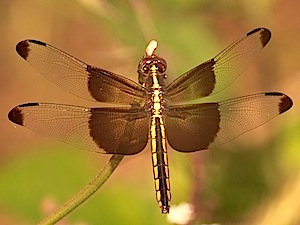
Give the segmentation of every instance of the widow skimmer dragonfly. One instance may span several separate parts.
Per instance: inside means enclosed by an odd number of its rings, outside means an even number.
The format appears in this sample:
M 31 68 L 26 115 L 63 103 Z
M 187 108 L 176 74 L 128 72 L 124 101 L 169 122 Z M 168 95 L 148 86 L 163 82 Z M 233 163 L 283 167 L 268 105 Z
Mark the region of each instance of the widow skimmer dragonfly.
M 92 101 L 128 105 L 121 107 L 113 107 L 91 108 L 51 103 L 28 103 L 17 106 L 9 112 L 8 117 L 13 122 L 49 137 L 54 138 L 78 147 L 100 153 L 109 154 L 132 155 L 142 151 L 150 138 L 154 178 L 157 201 L 163 213 L 169 213 L 171 196 L 170 187 L 167 148 L 167 141 L 172 148 L 180 152 L 193 152 L 211 148 L 229 141 L 265 123 L 276 116 L 290 109 L 293 103 L 287 95 L 277 92 L 270 92 L 251 95 L 218 102 L 191 104 L 186 102 L 218 93 L 232 83 L 252 62 L 269 41 L 272 33 L 266 28 L 257 28 L 236 41 L 215 57 L 199 65 L 180 76 L 168 85 L 165 84 L 167 64 L 165 60 L 153 53 L 158 45 L 154 40 L 150 43 L 138 65 L 138 83 L 127 78 L 109 71 L 89 65 L 62 51 L 48 44 L 35 40 L 25 40 L 18 43 L 16 49 L 19 55 L 27 61 L 39 72 L 48 79 L 67 91 L 79 97 Z

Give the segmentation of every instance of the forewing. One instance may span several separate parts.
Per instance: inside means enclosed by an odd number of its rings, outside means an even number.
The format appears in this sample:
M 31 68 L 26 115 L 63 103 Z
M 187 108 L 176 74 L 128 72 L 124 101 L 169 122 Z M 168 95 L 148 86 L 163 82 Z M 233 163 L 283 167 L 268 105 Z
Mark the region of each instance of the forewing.
M 215 57 L 202 64 L 201 64 L 187 72 L 178 78 L 167 87 L 167 91 L 168 99 L 175 103 L 198 99 L 210 95 L 212 95 L 222 90 L 232 83 L 244 70 L 246 70 L 263 48 L 269 41 L 271 37 L 271 32 L 265 28 L 259 28 L 250 32 L 243 37 L 239 39 L 228 47 Z
M 287 96 L 281 93 L 271 92 L 273 93 L 265 93 L 241 97 L 217 103 L 208 103 L 180 106 L 171 106 L 168 111 L 165 118 L 167 139 L 172 148 L 178 151 L 185 152 L 190 152 L 207 149 L 227 142 L 239 136 L 244 133 L 253 129 L 265 123 L 276 116 L 286 111 L 292 107 L 292 100 Z
M 42 103 L 28 103 L 15 107 L 10 111 L 8 116 L 11 121 L 17 124 L 28 128 L 38 133 L 70 144 L 79 148 L 101 153 L 128 155 L 134 154 L 143 150 L 147 144 L 148 138 L 149 120 L 145 111 L 143 108 L 90 108 L 75 106 L 54 104 Z
M 131 104 L 135 101 L 141 103 L 144 99 L 144 90 L 142 86 L 131 80 L 106 70 L 91 66 L 84 63 L 72 56 L 48 44 L 34 40 L 24 40 L 17 44 L 16 49 L 19 55 L 27 61 L 40 73 L 45 77 L 67 91 L 79 97 L 93 101 L 122 104 Z

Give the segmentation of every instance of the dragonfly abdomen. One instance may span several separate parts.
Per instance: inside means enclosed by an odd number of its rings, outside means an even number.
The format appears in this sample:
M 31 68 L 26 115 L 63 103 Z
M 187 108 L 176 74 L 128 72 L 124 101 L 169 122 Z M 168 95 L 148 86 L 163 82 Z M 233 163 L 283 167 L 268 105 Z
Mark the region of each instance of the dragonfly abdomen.
M 164 125 L 162 117 L 152 117 L 151 122 L 151 140 L 152 154 L 153 170 L 155 186 L 156 194 L 156 198 L 159 205 L 163 213 L 167 213 L 169 212 L 171 196 L 170 189 L 169 172 L 168 163 L 168 159 L 166 145 L 166 138 Z

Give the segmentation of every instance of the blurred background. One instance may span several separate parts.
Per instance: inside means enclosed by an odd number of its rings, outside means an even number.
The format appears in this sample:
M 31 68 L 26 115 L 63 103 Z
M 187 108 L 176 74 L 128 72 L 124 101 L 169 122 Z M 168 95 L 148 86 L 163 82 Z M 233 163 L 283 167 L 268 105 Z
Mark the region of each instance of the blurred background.
M 226 90 L 214 96 L 214 101 L 267 91 L 278 91 L 289 95 L 294 101 L 294 107 L 283 115 L 229 143 L 212 150 L 189 154 L 182 154 L 169 149 L 172 202 L 175 206 L 185 201 L 194 205 L 196 216 L 190 224 L 216 224 L 295 225 L 300 224 L 300 121 L 299 117 L 300 57 L 300 1 L 286 0 L 220 0 L 160 1 L 129 0 L 121 1 L 72 0 L 12 1 L 0 1 L 0 85 L 0 130 L 0 224 L 10 225 L 36 224 L 52 209 L 60 205 L 77 192 L 91 180 L 108 160 L 109 156 L 83 151 L 44 137 L 11 123 L 6 116 L 9 110 L 18 104 L 38 101 L 98 107 L 102 105 L 79 99 L 60 89 L 40 75 L 16 53 L 15 46 L 19 41 L 29 38 L 44 41 L 88 63 L 123 75 L 137 81 L 137 65 L 149 40 L 156 39 L 158 43 L 157 53 L 168 62 L 168 76 L 170 81 L 193 67 L 213 57 L 238 38 L 257 27 L 266 27 L 272 31 L 272 39 L 254 64 L 235 82 Z M 166 216 L 162 215 L 155 199 L 150 153 L 148 148 L 140 154 L 125 158 L 121 164 L 103 187 L 89 200 L 69 215 L 61 224 L 169 224 Z

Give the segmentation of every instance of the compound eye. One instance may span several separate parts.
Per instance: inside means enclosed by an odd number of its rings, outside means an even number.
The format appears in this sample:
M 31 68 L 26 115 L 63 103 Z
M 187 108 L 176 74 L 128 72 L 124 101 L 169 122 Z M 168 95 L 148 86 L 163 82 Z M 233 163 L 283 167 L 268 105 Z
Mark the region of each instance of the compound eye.
M 160 73 L 164 73 L 166 71 L 166 67 L 162 64 L 159 64 L 158 66 L 158 70 Z
M 166 70 L 166 64 L 165 64 L 162 62 L 158 63 L 157 67 L 158 65 L 158 70 L 160 73 L 164 73 Z
M 145 64 L 142 69 L 143 71 L 143 73 L 148 73 L 149 71 L 149 66 L 146 64 Z

